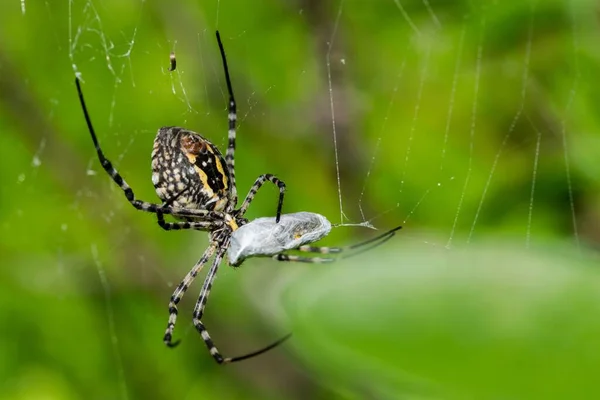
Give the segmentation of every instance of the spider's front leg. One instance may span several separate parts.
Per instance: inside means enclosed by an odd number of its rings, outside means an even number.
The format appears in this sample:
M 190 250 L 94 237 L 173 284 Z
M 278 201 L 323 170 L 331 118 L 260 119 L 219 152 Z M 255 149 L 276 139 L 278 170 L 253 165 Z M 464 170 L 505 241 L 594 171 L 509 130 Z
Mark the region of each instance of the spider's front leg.
M 172 342 L 172 336 L 175 326 L 178 313 L 177 305 L 185 293 L 188 288 L 206 263 L 215 252 L 217 244 L 216 242 L 211 242 L 210 246 L 207 248 L 202 256 L 176 288 L 171 297 L 169 304 L 169 317 L 167 326 L 163 341 L 168 347 L 175 347 L 180 341 Z
M 338 247 L 330 247 L 303 245 L 293 250 L 307 253 L 330 254 L 337 254 L 344 253 L 339 257 L 335 258 L 331 257 L 306 257 L 282 253 L 273 255 L 272 258 L 277 261 L 292 262 L 315 263 L 329 263 L 337 260 L 354 256 L 378 246 L 382 245 L 393 237 L 397 231 L 403 227 L 399 226 L 372 238 L 353 245 Z M 348 254 L 347 251 L 358 249 L 358 251 Z
M 193 314 L 193 321 L 194 325 L 200 334 L 210 353 L 217 363 L 222 364 L 230 363 L 244 360 L 261 354 L 277 346 L 289 338 L 291 334 L 287 335 L 273 343 L 261 349 L 245 355 L 236 357 L 223 357 L 215 345 L 207 330 L 201 320 L 203 315 L 207 300 L 211 290 L 213 282 L 216 277 L 218 269 L 223 257 L 229 246 L 229 238 L 219 238 L 215 242 L 221 242 L 218 252 L 206 277 L 199 297 L 196 303 Z

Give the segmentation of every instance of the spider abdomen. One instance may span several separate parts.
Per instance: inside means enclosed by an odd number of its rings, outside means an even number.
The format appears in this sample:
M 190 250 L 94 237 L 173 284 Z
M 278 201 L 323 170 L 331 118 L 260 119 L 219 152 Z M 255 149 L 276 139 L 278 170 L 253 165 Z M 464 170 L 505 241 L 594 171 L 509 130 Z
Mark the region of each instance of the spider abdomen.
M 171 206 L 192 209 L 204 209 L 214 211 L 223 211 L 227 205 L 229 193 L 230 173 L 223 157 L 217 147 L 197 133 L 177 127 L 164 127 L 159 129 L 154 144 L 152 155 L 152 180 L 157 194 L 160 199 Z

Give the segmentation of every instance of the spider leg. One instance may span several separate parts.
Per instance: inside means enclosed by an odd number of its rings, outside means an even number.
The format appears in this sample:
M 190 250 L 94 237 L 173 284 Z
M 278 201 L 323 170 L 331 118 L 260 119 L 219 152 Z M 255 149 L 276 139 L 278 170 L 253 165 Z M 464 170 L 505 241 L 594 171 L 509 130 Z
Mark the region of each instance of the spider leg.
M 235 164 L 234 155 L 235 151 L 236 131 L 237 109 L 228 68 L 226 57 L 223 45 L 218 30 L 216 34 L 222 60 L 229 97 L 228 106 L 228 145 L 225 157 L 228 169 L 230 172 L 230 193 L 229 197 L 230 201 L 229 205 L 231 209 L 236 206 L 237 200 L 237 192 L 235 176 Z
M 323 254 L 340 253 L 346 251 L 368 246 L 360 251 L 365 251 L 378 246 L 384 243 L 388 240 L 395 235 L 396 231 L 400 230 L 403 227 L 398 226 L 375 237 L 352 245 L 340 247 L 317 247 L 308 245 L 300 246 L 297 250 L 304 252 L 318 253 Z
M 276 216 L 276 222 L 279 223 L 281 215 L 284 197 L 286 186 L 284 182 L 280 180 L 272 174 L 263 174 L 258 177 L 248 193 L 240 208 L 236 211 L 238 216 L 243 216 L 247 210 L 250 204 L 253 200 L 258 190 L 262 187 L 264 183 L 268 181 L 279 187 L 279 197 Z
M 312 263 L 330 263 L 335 262 L 338 258 L 326 257 L 307 257 L 285 254 L 286 253 L 282 253 L 271 256 L 273 259 L 277 261 L 293 262 Z
M 359 251 L 348 254 L 344 254 L 340 257 L 335 258 L 331 257 L 305 257 L 287 254 L 283 253 L 272 256 L 273 259 L 279 261 L 313 263 L 326 263 L 333 262 L 337 260 L 352 257 L 379 246 L 383 244 L 392 238 L 398 230 L 403 227 L 399 226 L 380 235 L 362 242 L 352 245 L 340 247 L 318 247 L 307 245 L 301 246 L 295 250 L 303 252 L 325 254 L 337 254 L 356 249 L 360 249 Z
M 223 257 L 229 245 L 229 239 L 226 239 L 221 245 L 210 269 L 206 277 L 199 297 L 194 308 L 193 319 L 193 323 L 200 334 L 210 353 L 217 363 L 222 364 L 230 363 L 244 360 L 261 354 L 275 347 L 283 342 L 291 336 L 291 333 L 273 343 L 259 350 L 237 357 L 223 357 L 217 348 L 204 325 L 201 321 L 210 291 L 214 280 Z
M 197 275 L 215 251 L 218 243 L 213 241 L 198 261 L 179 284 L 171 297 L 169 304 L 169 317 L 167 326 L 163 341 L 169 347 L 174 347 L 178 345 L 180 341 L 172 342 L 172 336 L 175 326 L 178 313 L 177 305 Z
M 166 222 L 164 218 L 164 213 L 158 209 L 156 213 L 158 226 L 167 231 L 174 230 L 184 230 L 189 229 L 206 231 L 210 231 L 222 228 L 224 224 L 222 220 L 213 220 L 210 218 L 205 218 L 208 220 L 202 221 L 195 221 L 173 222 Z M 166 200 L 162 205 L 164 207 L 170 207 L 175 200 L 188 189 L 186 189 L 171 198 Z
M 166 222 L 162 213 L 160 211 L 155 215 L 157 215 L 158 225 L 163 229 L 167 231 L 174 230 L 189 230 L 187 229 L 206 231 L 211 231 L 219 229 L 224 226 L 224 221 L 193 221 L 171 222 Z

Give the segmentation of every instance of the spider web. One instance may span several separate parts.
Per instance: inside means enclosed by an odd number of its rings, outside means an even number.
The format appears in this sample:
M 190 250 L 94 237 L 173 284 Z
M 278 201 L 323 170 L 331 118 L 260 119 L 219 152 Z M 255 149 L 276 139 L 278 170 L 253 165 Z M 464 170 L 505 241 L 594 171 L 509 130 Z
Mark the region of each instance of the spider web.
M 536 181 L 543 144 L 543 132 L 560 137 L 562 160 L 562 190 L 569 195 L 562 213 L 566 218 L 564 234 L 571 236 L 577 247 L 581 247 L 573 182 L 572 163 L 569 147 L 569 121 L 580 81 L 578 31 L 578 3 L 564 4 L 569 8 L 571 39 L 567 52 L 572 62 L 568 75 L 572 83 L 565 100 L 563 94 L 556 100 L 554 125 L 548 126 L 547 121 L 536 121 L 535 109 L 531 109 L 531 92 L 535 82 L 530 77 L 531 59 L 536 33 L 536 2 L 529 2 L 527 18 L 518 28 L 524 31 L 519 41 L 521 47 L 510 61 L 510 89 L 512 117 L 501 135 L 501 142 L 491 146 L 484 142 L 489 136 L 489 129 L 480 125 L 484 117 L 480 103 L 489 82 L 482 82 L 482 66 L 486 52 L 496 51 L 488 47 L 490 27 L 487 18 L 495 13 L 494 6 L 484 5 L 473 15 L 466 16 L 459 35 L 453 35 L 454 43 L 443 43 L 451 47 L 456 59 L 453 73 L 446 75 L 451 84 L 444 93 L 434 92 L 439 76 L 429 73 L 432 47 L 442 48 L 438 41 L 444 33 L 444 28 L 431 5 L 426 1 L 413 12 L 421 21 L 417 24 L 400 1 L 394 1 L 403 21 L 409 29 L 407 36 L 408 47 L 400 52 L 414 51 L 412 77 L 403 77 L 407 62 L 406 56 L 402 60 L 395 81 L 389 86 L 391 94 L 386 110 L 380 135 L 375 138 L 373 155 L 368 167 L 358 201 L 361 224 L 368 226 L 394 210 L 366 215 L 363 202 L 379 158 L 381 147 L 390 138 L 385 133 L 391 113 L 400 107 L 397 97 L 398 86 L 412 79 L 414 91 L 406 95 L 411 100 L 404 102 L 413 113 L 394 134 L 406 143 L 396 143 L 388 148 L 400 159 L 396 212 L 407 212 L 402 220 L 404 225 L 423 206 L 423 202 L 438 203 L 440 198 L 456 200 L 454 216 L 450 226 L 446 247 L 450 247 L 455 239 L 459 225 L 467 227 L 467 236 L 461 239 L 468 243 L 474 238 L 489 199 L 489 191 L 502 187 L 496 176 L 500 168 L 509 173 L 510 163 L 508 152 L 528 152 L 531 159 L 527 208 L 523 237 L 528 247 L 535 224 L 534 211 Z M 438 120 L 437 132 L 444 131 L 439 157 L 431 156 L 437 149 L 417 146 L 427 143 L 419 134 L 419 126 L 423 121 L 423 108 L 432 103 L 432 97 L 444 97 L 448 98 L 447 115 L 444 122 Z M 332 89 L 330 50 L 327 55 L 327 64 L 334 149 L 341 224 L 350 221 L 345 210 L 353 207 L 343 194 L 343 183 L 338 150 L 335 116 L 336 108 L 335 93 Z M 456 122 L 455 110 L 457 90 L 470 94 L 471 100 L 469 121 Z M 447 166 L 448 146 L 454 135 L 455 140 L 469 150 L 459 165 Z M 426 170 L 422 178 L 419 171 L 410 169 L 424 154 L 433 159 L 432 165 L 439 161 L 439 172 Z M 407 180 L 413 179 L 412 174 L 428 182 L 412 194 L 423 193 L 415 199 L 405 199 Z M 436 193 L 437 189 L 451 184 L 452 196 Z M 477 156 L 478 147 L 486 147 L 486 157 Z M 519 149 L 507 149 L 507 144 L 512 140 Z M 340 1 L 338 16 L 342 14 L 345 3 Z M 475 160 L 481 169 L 474 175 Z M 465 34 L 470 44 L 465 50 Z M 332 29 L 336 37 L 337 20 Z M 465 210 L 467 200 L 472 204 Z M 338 61 L 345 63 L 342 55 Z M 410 116 L 404 110 L 402 116 Z
M 586 98 L 587 59 L 582 57 L 592 25 L 585 1 L 525 2 L 521 6 L 487 2 L 450 6 L 439 2 L 395 0 L 368 5 L 354 1 L 273 3 L 255 8 L 243 2 L 183 2 L 176 7 L 167 2 L 70 0 L 63 3 L 16 1 L 3 3 L 2 68 L 4 145 L 0 153 L 6 183 L 1 206 L 10 212 L 2 226 L 10 272 L 4 272 L 7 297 L 23 299 L 20 306 L 7 306 L 14 331 L 5 335 L 31 357 L 14 357 L 5 372 L 8 397 L 19 392 L 33 397 L 38 389 L 60 399 L 94 394 L 97 398 L 180 397 L 254 398 L 302 396 L 302 386 L 331 395 L 283 352 L 263 356 L 250 371 L 241 364 L 224 373 L 213 365 L 188 317 L 202 282 L 196 282 L 183 301 L 176 331 L 184 349 L 164 350 L 160 339 L 166 323 L 168 297 L 207 245 L 205 235 L 194 232 L 162 232 L 150 216 L 134 211 L 99 166 L 79 108 L 72 79 L 79 76 L 101 146 L 141 200 L 155 199 L 149 175 L 149 157 L 156 128 L 175 124 L 200 132 L 222 149 L 226 148 L 226 89 L 213 30 L 222 31 L 238 106 L 237 178 L 239 195 L 245 194 L 258 174 L 274 173 L 288 184 L 284 212 L 307 211 L 322 213 L 338 226 L 324 244 L 348 243 L 376 234 L 369 228 L 386 229 L 403 224 L 402 237 L 442 249 L 467 246 L 492 235 L 505 236 L 523 249 L 549 237 L 567 239 L 578 249 L 598 243 L 597 216 L 598 183 L 594 175 L 593 139 L 578 133 L 594 127 L 580 107 Z M 223 265 L 205 319 L 216 344 L 229 356 L 255 348 L 284 328 L 268 318 L 278 313 L 279 291 L 297 276 L 280 266 L 257 262 L 237 273 Z M 250 218 L 274 214 L 275 188 L 260 191 L 248 214 Z M 49 328 L 30 349 L 24 335 L 45 326 Z M 169 71 L 169 54 L 176 55 L 177 69 Z M 561 76 L 555 79 L 549 66 L 555 65 Z M 264 293 L 255 291 L 262 284 L 271 288 Z

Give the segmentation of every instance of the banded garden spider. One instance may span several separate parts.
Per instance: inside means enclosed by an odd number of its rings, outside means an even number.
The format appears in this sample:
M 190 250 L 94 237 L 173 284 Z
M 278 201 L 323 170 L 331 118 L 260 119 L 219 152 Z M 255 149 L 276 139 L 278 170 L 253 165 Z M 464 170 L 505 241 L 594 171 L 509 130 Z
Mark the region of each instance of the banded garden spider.
M 216 36 L 220 51 L 229 96 L 228 109 L 228 145 L 224 158 L 215 145 L 197 133 L 178 127 L 163 127 L 159 129 L 155 139 L 152 154 L 152 181 L 162 204 L 151 203 L 136 199 L 132 189 L 104 155 L 97 138 L 85 102 L 79 79 L 75 81 L 83 113 L 99 160 L 104 170 L 121 189 L 129 202 L 135 209 L 156 214 L 158 225 L 166 231 L 188 229 L 209 232 L 209 246 L 174 291 L 169 302 L 169 317 L 163 340 L 168 347 L 175 347 L 180 341 L 173 342 L 172 337 L 178 313 L 177 305 L 204 265 L 214 256 L 193 311 L 193 323 L 216 362 L 221 364 L 239 361 L 259 355 L 273 348 L 288 338 L 289 334 L 266 347 L 245 355 L 236 357 L 224 357 L 218 350 L 201 320 L 219 266 L 230 245 L 232 237 L 239 227 L 249 223 L 244 215 L 259 189 L 268 181 L 279 188 L 279 195 L 275 223 L 280 222 L 286 184 L 271 174 L 260 175 L 255 181 L 240 207 L 236 209 L 238 199 L 236 186 L 234 157 L 236 134 L 236 106 L 223 45 L 218 30 Z M 360 244 L 346 247 L 321 247 L 301 246 L 297 250 L 320 253 L 336 253 L 361 246 Z M 273 256 L 277 261 L 326 262 L 336 259 L 316 257 L 312 258 L 283 254 Z M 370 243 L 381 238 L 385 241 L 392 236 L 397 228 L 365 243 Z M 181 221 L 175 222 L 166 222 L 163 215 L 169 215 Z M 261 255 L 260 250 L 252 255 Z

